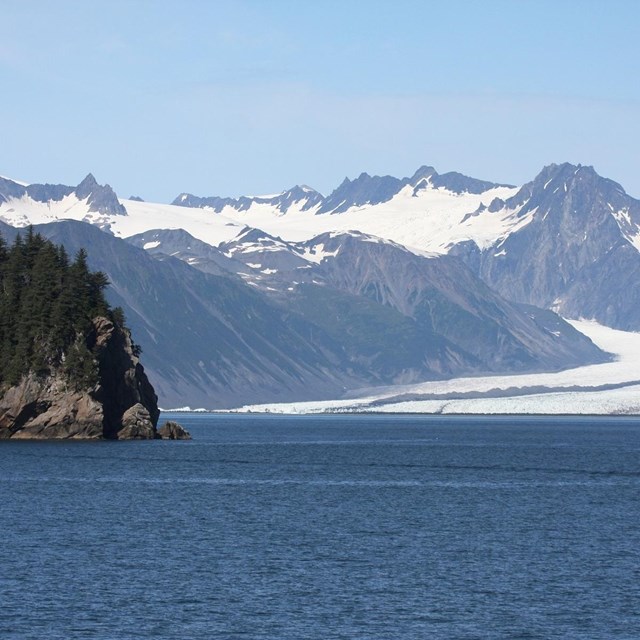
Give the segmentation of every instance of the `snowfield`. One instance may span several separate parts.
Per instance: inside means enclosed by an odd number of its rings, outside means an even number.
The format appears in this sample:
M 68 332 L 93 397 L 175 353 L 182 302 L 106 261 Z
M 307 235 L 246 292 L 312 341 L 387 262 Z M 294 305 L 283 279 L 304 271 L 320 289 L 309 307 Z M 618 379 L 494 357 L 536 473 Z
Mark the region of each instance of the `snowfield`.
M 269 205 L 255 204 L 245 211 L 238 211 L 227 205 L 219 215 L 209 210 L 209 216 L 220 216 L 237 223 L 257 228 L 289 241 L 305 241 L 326 232 L 344 232 L 354 230 L 393 241 L 413 249 L 445 253 L 451 244 L 473 238 L 481 248 L 492 244 L 495 240 L 528 223 L 532 217 L 518 218 L 517 211 L 503 211 L 494 214 L 487 211 L 468 217 L 482 205 L 487 206 L 496 198 L 506 199 L 518 192 L 517 188 L 498 187 L 479 194 L 457 194 L 442 188 L 426 188 L 413 195 L 413 187 L 407 185 L 389 201 L 374 205 L 355 206 L 340 214 L 316 214 L 317 207 L 304 211 L 290 209 L 284 216 Z M 128 209 L 129 203 L 123 202 Z
M 443 414 L 640 414 L 640 333 L 615 330 L 591 321 L 568 321 L 601 348 L 615 356 L 611 362 L 551 373 L 461 378 L 410 385 L 387 387 L 364 391 L 359 397 L 331 401 L 255 405 L 238 408 L 237 412 L 264 412 L 294 414 L 309 414 L 329 412 L 373 412 Z
M 31 224 L 43 224 L 63 220 L 73 220 L 82 221 L 108 228 L 115 236 L 124 238 L 154 229 L 184 229 L 197 238 L 214 246 L 233 239 L 245 228 L 243 224 L 203 209 L 195 209 L 171 205 L 141 202 L 119 199 L 127 211 L 127 215 L 103 214 L 89 211 L 87 199 L 81 200 L 72 194 L 58 201 L 39 202 L 25 196 L 19 199 L 11 199 L 0 203 L 0 219 L 15 227 L 25 227 Z
M 344 232 L 354 230 L 396 242 L 418 252 L 446 253 L 452 244 L 471 238 L 482 248 L 531 222 L 533 213 L 518 218 L 518 211 L 503 210 L 493 213 L 486 210 L 476 212 L 482 204 L 485 208 L 496 198 L 506 199 L 518 192 L 516 188 L 497 187 L 480 194 L 457 194 L 442 188 L 424 188 L 413 195 L 413 187 L 407 186 L 387 202 L 351 208 L 340 214 L 316 214 L 317 206 L 302 212 L 303 200 L 291 205 L 285 214 L 268 204 L 255 202 L 244 212 L 227 205 L 219 214 L 208 208 L 193 208 L 120 199 L 127 211 L 127 215 L 103 214 L 90 212 L 87 200 L 79 200 L 73 193 L 59 201 L 37 202 L 28 197 L 0 202 L 0 219 L 16 227 L 73 219 L 92 223 L 108 229 L 116 236 L 125 238 L 154 229 L 183 229 L 198 239 L 213 246 L 232 240 L 248 227 L 257 228 L 288 241 L 305 241 L 326 232 Z

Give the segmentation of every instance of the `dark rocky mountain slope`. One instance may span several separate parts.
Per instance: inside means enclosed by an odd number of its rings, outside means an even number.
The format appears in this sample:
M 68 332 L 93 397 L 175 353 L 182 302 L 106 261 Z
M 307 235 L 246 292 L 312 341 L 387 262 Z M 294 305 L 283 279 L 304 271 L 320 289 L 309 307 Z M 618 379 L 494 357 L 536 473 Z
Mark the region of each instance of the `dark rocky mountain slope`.
M 165 261 L 169 255 L 186 260 L 192 268 L 208 271 L 230 268 L 229 278 L 241 279 L 273 305 L 302 322 L 309 340 L 328 339 L 340 347 L 341 363 L 346 362 L 360 383 L 383 384 L 408 382 L 473 373 L 551 370 L 606 358 L 592 343 L 553 313 L 504 301 L 466 268 L 459 260 L 448 256 L 418 256 L 402 246 L 356 232 L 323 234 L 307 242 L 294 244 L 252 228 L 217 249 L 200 242 L 181 231 L 157 230 L 127 239 L 137 246 L 150 246 L 148 251 Z
M 71 253 L 81 246 L 87 246 L 91 267 L 105 272 L 112 283 L 107 292 L 110 302 L 124 309 L 130 326 L 143 350 L 146 368 L 164 407 L 184 406 L 227 407 L 270 399 L 315 398 L 334 395 L 367 379 L 366 373 L 352 367 L 340 346 L 318 329 L 310 341 L 308 326 L 296 315 L 273 305 L 252 287 L 245 284 L 237 277 L 222 277 L 202 272 L 175 258 L 156 259 L 146 252 L 85 223 L 66 221 L 37 227 L 38 231 L 67 247 Z
M 556 310 L 564 316 L 592 318 L 610 326 L 630 330 L 640 330 L 640 201 L 628 196 L 619 184 L 601 177 L 591 167 L 566 164 L 547 166 L 533 181 L 523 186 L 512 199 L 493 202 L 490 208 L 497 216 L 504 209 L 514 210 L 523 220 L 530 218 L 530 222 L 481 252 L 473 242 L 452 248 L 452 253 L 461 257 L 490 286 L 506 298 Z

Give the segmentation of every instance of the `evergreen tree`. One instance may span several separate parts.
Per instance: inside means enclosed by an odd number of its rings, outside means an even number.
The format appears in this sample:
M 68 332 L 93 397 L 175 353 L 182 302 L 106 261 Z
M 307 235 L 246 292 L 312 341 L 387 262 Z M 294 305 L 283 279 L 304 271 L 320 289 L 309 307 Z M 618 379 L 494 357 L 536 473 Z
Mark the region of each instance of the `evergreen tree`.
M 70 382 L 79 387 L 91 386 L 97 382 L 98 364 L 91 350 L 92 320 L 99 315 L 109 317 L 117 326 L 124 327 L 124 316 L 120 308 L 111 310 L 103 293 L 109 283 L 106 274 L 89 270 L 86 250 L 81 249 L 71 264 L 65 249 L 48 241 L 30 227 L 24 240 L 19 234 L 10 249 L 0 237 L 0 386 L 14 385 L 29 372 L 44 376 L 56 368 L 64 371 Z

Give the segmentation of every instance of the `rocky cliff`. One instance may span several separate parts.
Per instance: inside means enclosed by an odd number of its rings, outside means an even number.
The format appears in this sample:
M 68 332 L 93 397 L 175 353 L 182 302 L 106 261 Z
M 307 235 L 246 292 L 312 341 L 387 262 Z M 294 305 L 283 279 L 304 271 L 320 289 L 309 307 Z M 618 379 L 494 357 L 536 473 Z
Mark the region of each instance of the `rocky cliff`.
M 78 389 L 70 386 L 68 378 L 62 369 L 54 369 L 44 376 L 30 372 L 22 377 L 18 384 L 6 389 L 0 401 L 0 439 L 152 439 L 161 437 L 156 429 L 159 414 L 156 395 L 138 358 L 128 330 L 121 328 L 105 317 L 98 317 L 93 320 L 91 332 L 86 341 L 98 365 L 98 382 L 90 388 Z M 185 431 L 171 431 L 171 439 L 188 436 Z
M 511 198 L 505 201 L 495 200 L 487 210 L 497 218 L 511 212 L 522 221 L 509 235 L 481 249 L 473 242 L 462 243 L 452 248 L 450 253 L 461 257 L 490 287 L 509 300 L 552 309 L 565 317 L 594 319 L 606 325 L 624 330 L 639 331 L 640 324 L 640 202 L 628 195 L 620 185 L 598 175 L 592 167 L 567 164 L 547 166 L 533 181 L 525 185 Z

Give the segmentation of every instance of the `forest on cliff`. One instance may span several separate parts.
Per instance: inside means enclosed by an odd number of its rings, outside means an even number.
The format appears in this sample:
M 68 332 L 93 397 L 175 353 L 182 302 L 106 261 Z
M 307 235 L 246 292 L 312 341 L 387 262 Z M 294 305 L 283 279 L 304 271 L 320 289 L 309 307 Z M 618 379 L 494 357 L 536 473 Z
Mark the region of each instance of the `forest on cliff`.
M 104 290 L 109 283 L 105 273 L 90 270 L 87 263 L 87 253 L 83 248 L 71 260 L 62 245 L 58 246 L 29 228 L 24 238 L 19 234 L 10 247 L 0 236 L 0 385 L 6 388 L 17 383 L 22 376 L 30 372 L 44 376 L 60 368 L 74 387 L 90 387 L 98 378 L 98 364 L 91 351 L 95 340 L 92 321 L 97 316 L 105 316 L 120 327 L 124 327 L 124 316 L 120 308 L 112 309 L 104 297 Z

